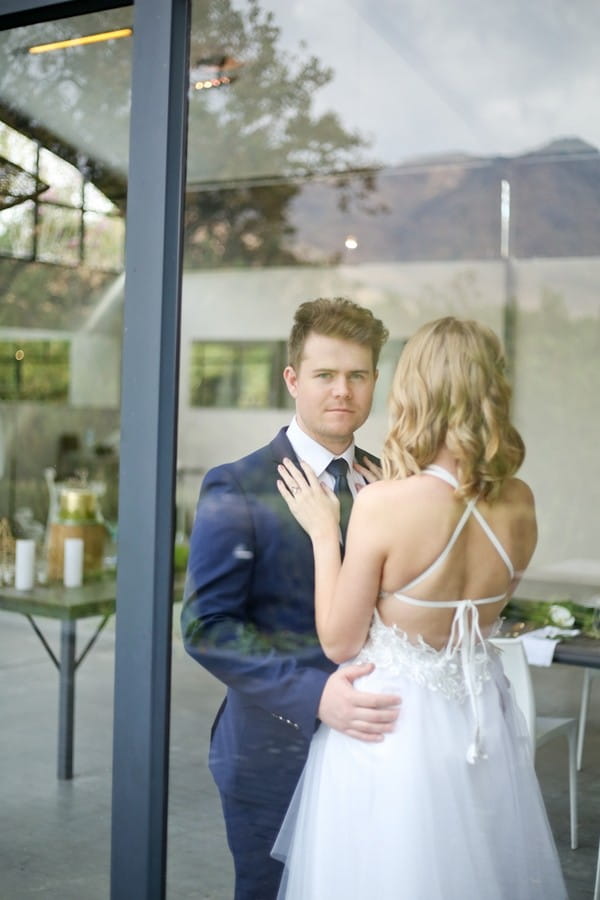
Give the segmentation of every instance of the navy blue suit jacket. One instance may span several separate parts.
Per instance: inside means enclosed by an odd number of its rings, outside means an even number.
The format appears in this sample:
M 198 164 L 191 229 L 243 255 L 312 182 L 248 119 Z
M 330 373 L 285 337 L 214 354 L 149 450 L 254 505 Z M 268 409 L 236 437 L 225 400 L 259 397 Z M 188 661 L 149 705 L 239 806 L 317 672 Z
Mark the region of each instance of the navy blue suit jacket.
M 324 685 L 335 666 L 323 654 L 316 638 L 314 615 L 314 565 L 311 541 L 292 516 L 276 488 L 277 467 L 284 457 L 297 460 L 283 428 L 270 444 L 237 461 L 211 469 L 204 478 L 192 533 L 181 629 L 187 652 L 227 686 L 227 695 L 213 726 L 209 764 L 220 791 L 242 800 L 285 807 L 300 775 L 317 721 L 317 711 Z

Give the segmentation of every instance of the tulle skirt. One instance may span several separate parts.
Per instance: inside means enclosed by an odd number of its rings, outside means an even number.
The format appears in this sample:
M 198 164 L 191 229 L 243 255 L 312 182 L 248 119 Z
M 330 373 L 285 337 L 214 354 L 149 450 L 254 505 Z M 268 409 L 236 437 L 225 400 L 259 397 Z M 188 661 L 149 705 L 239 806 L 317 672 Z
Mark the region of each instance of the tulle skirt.
M 321 725 L 312 742 L 307 763 L 272 854 L 286 863 L 279 897 L 288 900 L 504 900 L 563 900 L 568 897 L 534 769 L 525 722 L 513 699 L 498 658 L 490 658 L 490 678 L 483 683 L 478 699 L 484 751 L 488 756 L 469 765 L 465 755 L 473 737 L 473 712 L 468 700 L 449 697 L 403 674 L 392 674 L 381 667 L 354 684 L 360 690 L 398 693 L 403 699 L 395 731 L 378 744 L 363 743 Z

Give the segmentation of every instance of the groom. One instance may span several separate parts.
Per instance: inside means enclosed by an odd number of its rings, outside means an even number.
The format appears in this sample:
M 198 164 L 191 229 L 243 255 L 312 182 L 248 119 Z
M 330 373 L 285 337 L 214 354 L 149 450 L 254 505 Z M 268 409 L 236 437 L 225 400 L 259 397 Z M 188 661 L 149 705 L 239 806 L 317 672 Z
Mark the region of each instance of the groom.
M 347 480 L 352 495 L 364 484 L 376 460 L 354 446 L 354 433 L 367 419 L 371 406 L 380 350 L 389 333 L 370 311 L 344 298 L 306 301 L 297 309 L 288 345 L 288 364 L 282 376 L 295 403 L 295 417 L 269 444 L 237 462 L 214 467 L 204 478 L 192 533 L 187 581 L 182 616 L 182 631 L 186 651 L 227 686 L 227 694 L 212 727 L 209 766 L 220 791 L 229 845 L 235 862 L 235 900 L 269 900 L 276 897 L 282 867 L 269 854 L 307 756 L 310 739 L 320 721 L 361 741 L 382 740 L 397 719 L 397 697 L 362 693 L 353 687 L 354 680 L 370 671 L 371 666 L 349 666 L 338 670 L 322 653 L 315 634 L 313 554 L 310 539 L 289 512 L 276 487 L 278 465 L 284 457 L 307 460 L 323 482 L 334 488 L 335 480 L 326 468 L 337 457 L 348 463 Z

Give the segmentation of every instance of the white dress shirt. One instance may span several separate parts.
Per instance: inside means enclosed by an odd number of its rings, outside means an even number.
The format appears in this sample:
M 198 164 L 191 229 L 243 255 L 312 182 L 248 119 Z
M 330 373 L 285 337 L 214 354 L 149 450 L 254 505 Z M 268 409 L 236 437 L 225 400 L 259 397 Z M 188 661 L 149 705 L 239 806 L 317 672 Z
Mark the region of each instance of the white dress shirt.
M 355 446 L 354 442 L 338 457 L 305 433 L 298 424 L 295 416 L 287 430 L 287 437 L 298 459 L 308 463 L 315 473 L 318 479 L 332 489 L 334 485 L 334 477 L 325 469 L 334 458 L 342 458 L 346 460 L 349 468 L 347 479 L 353 496 L 356 496 L 358 490 L 365 484 L 365 480 L 353 467 L 355 456 Z

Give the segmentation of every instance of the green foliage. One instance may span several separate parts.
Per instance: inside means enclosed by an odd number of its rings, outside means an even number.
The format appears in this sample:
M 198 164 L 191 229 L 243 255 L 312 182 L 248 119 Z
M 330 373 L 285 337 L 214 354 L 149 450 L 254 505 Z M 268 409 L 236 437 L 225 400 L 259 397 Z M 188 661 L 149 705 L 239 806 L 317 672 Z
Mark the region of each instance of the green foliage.
M 0 400 L 25 401 L 45 401 L 64 402 L 68 398 L 69 382 L 69 341 L 40 340 L 19 342 L 9 341 L 0 341 Z
M 196 6 L 191 38 L 191 65 L 222 52 L 241 64 L 234 72 L 236 80 L 224 90 L 193 92 L 190 102 L 189 125 L 190 156 L 207 173 L 206 182 L 196 176 L 188 187 L 185 215 L 185 263 L 186 267 L 291 265 L 305 261 L 289 248 L 294 231 L 287 218 L 287 209 L 300 190 L 299 179 L 367 165 L 361 154 L 368 144 L 359 134 L 346 130 L 334 112 L 314 113 L 314 95 L 334 78 L 334 71 L 300 49 L 297 54 L 283 48 L 273 13 L 262 10 L 257 0 L 249 0 L 242 12 L 227 1 Z M 347 208 L 352 199 L 361 203 L 373 185 L 373 174 L 355 176 L 352 183 L 339 181 L 339 203 Z
M 192 23 L 191 60 L 192 69 L 200 60 L 224 53 L 242 65 L 234 72 L 238 79 L 227 89 L 192 94 L 190 105 L 190 146 L 196 159 L 203 160 L 212 180 L 237 180 L 245 175 L 270 173 L 279 177 L 305 175 L 357 165 L 357 151 L 366 144 L 359 135 L 345 130 L 334 112 L 318 115 L 313 111 L 314 94 L 331 81 L 335 72 L 313 56 L 306 56 L 302 47 L 297 55 L 281 45 L 281 30 L 276 24 L 274 13 L 262 10 L 258 0 L 248 0 L 243 10 L 235 10 L 230 0 L 221 2 L 197 5 Z
M 558 604 L 570 613 L 575 618 L 571 628 L 578 629 L 586 636 L 600 638 L 600 633 L 595 627 L 594 622 L 596 610 L 592 607 L 582 606 L 569 600 L 558 600 L 550 602 L 523 600 L 513 598 L 505 608 L 503 615 L 507 619 L 530 624 L 537 628 L 557 624 L 550 614 L 551 607 Z

